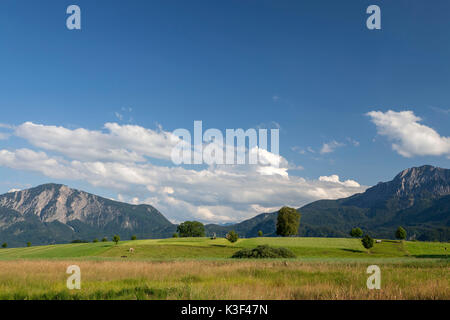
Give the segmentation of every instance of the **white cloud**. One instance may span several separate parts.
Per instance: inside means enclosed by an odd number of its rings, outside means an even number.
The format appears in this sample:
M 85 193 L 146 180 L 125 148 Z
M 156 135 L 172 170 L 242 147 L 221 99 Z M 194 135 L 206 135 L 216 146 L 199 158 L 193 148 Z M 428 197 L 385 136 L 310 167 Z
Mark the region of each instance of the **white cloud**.
M 359 183 L 353 180 L 350 180 L 340 181 L 340 179 L 338 175 L 332 175 L 330 176 L 321 176 L 319 177 L 319 181 L 326 182 L 334 183 L 343 185 L 347 187 L 350 187 L 357 188 L 361 187 Z
M 450 137 L 440 136 L 434 129 L 419 123 L 422 119 L 414 114 L 413 111 L 405 111 L 397 112 L 390 110 L 386 112 L 374 111 L 367 113 L 371 120 L 377 127 L 377 131 L 379 135 L 386 136 L 392 143 L 392 147 L 396 152 L 405 157 L 422 156 L 450 156 Z
M 348 137 L 347 140 L 349 143 L 355 147 L 359 147 L 360 146 L 360 142 L 352 138 Z
M 445 109 L 437 107 L 431 106 L 430 108 L 436 112 L 447 115 L 450 115 L 450 109 Z
M 73 130 L 58 126 L 48 126 L 26 122 L 15 129 L 16 135 L 25 139 L 34 146 L 48 150 L 60 153 L 73 159 L 82 160 L 96 160 L 128 162 L 142 162 L 146 161 L 146 156 L 152 158 L 170 160 L 172 149 L 180 139 L 169 132 L 152 130 L 135 125 L 120 125 L 116 123 L 106 123 L 104 126 L 107 132 L 90 130 L 82 128 Z
M 312 147 L 308 146 L 307 148 L 307 152 L 308 151 L 311 153 L 315 153 L 315 151 Z
M 305 150 L 298 146 L 293 146 L 292 148 L 291 146 L 291 150 L 298 153 L 302 155 L 303 155 L 307 152 Z
M 152 164 L 147 158 L 169 159 L 174 139 L 171 133 L 162 131 L 155 131 L 134 125 L 121 125 L 110 123 L 105 125 L 106 132 L 89 130 L 83 128 L 72 130 L 62 127 L 40 125 L 27 122 L 15 129 L 16 135 L 26 139 L 29 143 L 42 150 L 32 150 L 27 148 L 14 150 L 0 150 L 0 166 L 29 171 L 38 172 L 52 179 L 79 180 L 117 192 L 119 200 L 134 203 L 147 203 L 153 205 L 172 221 L 183 221 L 189 219 L 197 219 L 207 222 L 230 222 L 249 218 L 265 210 L 271 211 L 284 205 L 299 207 L 314 200 L 326 198 L 331 199 L 345 197 L 364 190 L 357 182 L 350 180 L 343 181 L 333 178 L 329 179 L 322 177 L 317 180 L 309 180 L 296 176 L 289 176 L 288 171 L 293 166 L 282 157 L 262 149 L 254 148 L 249 151 L 259 155 L 262 164 L 254 165 L 213 165 L 209 167 L 195 170 L 179 167 Z M 53 155 L 46 152 L 57 153 Z
M 331 153 L 335 151 L 336 149 L 346 145 L 343 143 L 338 142 L 334 140 L 333 141 L 326 143 L 324 143 L 320 151 L 321 154 Z
M 115 117 L 119 120 L 122 121 L 123 119 L 123 115 L 118 112 L 114 112 Z

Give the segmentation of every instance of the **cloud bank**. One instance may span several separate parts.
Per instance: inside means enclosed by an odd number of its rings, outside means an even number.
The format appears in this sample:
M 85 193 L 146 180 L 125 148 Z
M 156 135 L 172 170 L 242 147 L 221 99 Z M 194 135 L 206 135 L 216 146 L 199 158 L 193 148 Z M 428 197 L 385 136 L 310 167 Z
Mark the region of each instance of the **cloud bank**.
M 325 198 L 330 199 L 345 197 L 366 189 L 353 180 L 340 181 L 339 176 L 321 177 L 315 181 L 288 175 L 289 164 L 282 156 L 281 167 L 274 167 L 271 160 L 277 156 L 265 150 L 249 150 L 260 153 L 267 160 L 266 164 L 247 165 L 175 166 L 170 162 L 172 148 L 180 141 L 172 133 L 162 130 L 153 130 L 135 125 L 120 125 L 116 123 L 105 123 L 103 130 L 71 129 L 26 122 L 13 128 L 13 135 L 25 139 L 31 147 L 12 150 L 0 149 L 0 166 L 21 170 L 37 172 L 51 179 L 78 180 L 87 182 L 94 186 L 106 188 L 118 194 L 118 200 L 134 203 L 145 203 L 153 205 L 171 220 L 177 222 L 189 219 L 195 219 L 207 222 L 229 222 L 242 220 L 263 212 L 273 211 L 284 205 L 298 207 L 312 201 Z

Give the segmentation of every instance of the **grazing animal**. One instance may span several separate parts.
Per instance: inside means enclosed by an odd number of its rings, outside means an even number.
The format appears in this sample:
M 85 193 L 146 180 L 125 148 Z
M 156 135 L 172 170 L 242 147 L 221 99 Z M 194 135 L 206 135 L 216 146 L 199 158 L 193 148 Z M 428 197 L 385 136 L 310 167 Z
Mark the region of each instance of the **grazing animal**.
M 381 240 L 376 240 L 376 243 L 381 243 L 383 241 Z
M 130 253 L 134 253 L 134 248 L 130 248 L 129 251 Z

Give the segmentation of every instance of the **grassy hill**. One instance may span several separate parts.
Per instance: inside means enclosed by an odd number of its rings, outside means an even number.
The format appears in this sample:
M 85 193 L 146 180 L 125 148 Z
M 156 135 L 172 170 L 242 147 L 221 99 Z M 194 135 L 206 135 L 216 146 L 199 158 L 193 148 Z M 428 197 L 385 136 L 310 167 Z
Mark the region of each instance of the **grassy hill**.
M 266 244 L 276 247 L 285 247 L 291 250 L 297 255 L 297 259 L 308 259 L 313 258 L 328 259 L 345 259 L 404 258 L 450 258 L 450 244 L 434 242 L 419 242 L 384 240 L 380 243 L 376 243 L 369 254 L 363 247 L 359 239 L 339 238 L 261 238 L 240 239 L 233 244 L 222 238 L 212 240 L 208 238 L 181 238 L 123 241 L 116 245 L 110 242 L 71 244 L 40 246 L 25 248 L 0 249 L 0 260 L 21 259 L 56 259 L 75 258 L 98 259 L 144 259 L 160 260 L 183 259 L 223 259 L 230 258 L 233 253 L 243 248 L 250 248 Z M 134 253 L 129 252 L 130 247 L 134 248 Z

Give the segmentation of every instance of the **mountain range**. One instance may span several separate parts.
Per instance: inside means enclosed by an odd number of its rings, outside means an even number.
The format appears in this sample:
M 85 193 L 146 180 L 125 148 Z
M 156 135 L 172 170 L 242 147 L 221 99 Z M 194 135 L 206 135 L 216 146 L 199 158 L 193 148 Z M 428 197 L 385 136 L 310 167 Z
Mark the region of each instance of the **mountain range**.
M 115 201 L 57 184 L 46 184 L 37 187 L 21 191 L 11 192 L 0 196 L 0 241 L 5 241 L 11 246 L 20 246 L 29 241 L 33 244 L 48 244 L 69 242 L 78 239 L 90 239 L 108 237 L 118 233 L 123 239 L 129 239 L 133 234 L 143 238 L 158 238 L 170 236 L 176 231 L 176 226 L 169 221 L 156 209 L 149 205 L 133 205 Z
M 347 237 L 350 229 L 358 226 L 375 237 L 384 238 L 392 238 L 396 228 L 400 225 L 406 229 L 410 239 L 450 241 L 450 170 L 431 166 L 423 166 L 404 170 L 388 182 L 381 182 L 361 193 L 343 199 L 315 201 L 298 209 L 301 214 L 299 236 Z M 133 205 L 104 198 L 57 184 L 46 184 L 33 188 L 0 195 L 0 241 L 12 246 L 22 246 L 29 241 L 35 244 L 65 243 L 78 239 L 93 240 L 118 234 L 124 239 L 129 239 L 133 234 L 140 238 L 158 238 L 171 237 L 176 230 L 176 225 L 167 220 L 158 210 L 149 205 Z M 265 236 L 275 236 L 277 212 L 259 214 L 255 217 L 233 225 L 206 225 L 206 233 L 224 236 L 229 230 L 235 230 L 242 237 L 256 237 L 260 229 Z

